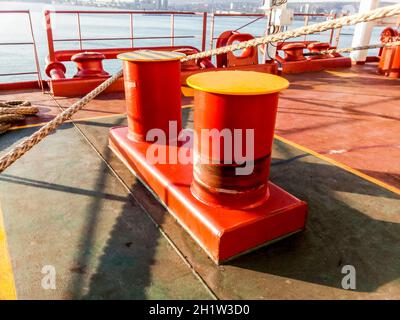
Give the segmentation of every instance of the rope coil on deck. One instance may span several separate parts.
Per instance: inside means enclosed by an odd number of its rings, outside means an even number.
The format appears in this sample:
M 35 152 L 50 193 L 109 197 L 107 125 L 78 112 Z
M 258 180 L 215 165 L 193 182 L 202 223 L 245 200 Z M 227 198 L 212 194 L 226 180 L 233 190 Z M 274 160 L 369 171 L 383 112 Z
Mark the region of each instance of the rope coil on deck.
M 366 22 L 387 17 L 395 16 L 400 14 L 400 4 L 397 4 L 350 16 L 340 18 L 280 33 L 257 38 L 231 45 L 187 56 L 180 60 L 183 62 L 225 53 L 272 42 L 276 42 L 296 37 L 315 33 L 337 28 L 344 26 L 354 25 L 361 22 Z M 0 158 L 0 173 L 21 157 L 35 145 L 39 143 L 45 137 L 66 121 L 70 119 L 73 115 L 94 98 L 116 81 L 122 76 L 122 69 L 115 74 L 74 104 L 45 125 L 10 151 Z
M 0 123 L 9 122 L 20 121 L 25 119 L 25 116 L 21 114 L 0 114 Z
M 41 128 L 10 151 L 0 158 L 0 172 L 4 171 L 4 170 L 22 156 L 34 146 L 53 131 L 59 126 L 71 118 L 73 114 L 74 114 L 81 109 L 90 101 L 102 92 L 122 76 L 122 69 L 114 75 L 105 81 L 81 99 L 65 110 L 56 117 Z
M 0 115 L 12 114 L 27 115 L 32 115 L 36 114 L 39 110 L 38 107 L 31 106 L 23 107 L 15 107 L 9 106 L 11 107 L 0 107 Z
M 31 103 L 29 101 L 23 100 L 11 100 L 4 102 L 0 102 L 0 107 L 12 107 L 19 106 L 24 107 L 31 106 Z
M 10 101 L 0 102 L 0 134 L 4 133 L 12 127 L 12 123 L 23 120 L 27 117 L 36 115 L 39 111 L 39 108 L 32 106 L 29 101 L 19 100 L 8 100 Z

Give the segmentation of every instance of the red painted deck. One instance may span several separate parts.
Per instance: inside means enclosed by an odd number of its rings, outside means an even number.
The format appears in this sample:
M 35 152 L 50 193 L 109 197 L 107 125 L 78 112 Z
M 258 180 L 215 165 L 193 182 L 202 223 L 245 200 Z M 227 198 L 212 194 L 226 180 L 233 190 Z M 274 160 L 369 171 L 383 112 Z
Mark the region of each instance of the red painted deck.
M 361 66 L 354 66 L 350 69 L 291 75 L 286 76 L 291 84 L 290 89 L 282 93 L 279 107 L 276 133 L 288 139 L 349 166 L 377 179 L 381 180 L 398 188 L 400 187 L 400 122 L 400 80 L 393 80 L 376 74 L 377 68 L 375 64 Z
M 308 222 L 304 231 L 272 245 L 240 257 L 218 268 L 173 218 L 108 148 L 108 135 L 111 127 L 126 125 L 126 116 L 117 115 L 125 111 L 123 94 L 104 94 L 91 102 L 73 118 L 77 121 L 62 126 L 4 172 L 0 178 L 0 205 L 4 223 L 0 227 L 7 236 L 8 250 L 3 252 L 7 262 L 1 273 L 14 282 L 19 299 L 112 298 L 182 299 L 215 297 L 225 299 L 393 299 L 400 298 L 399 273 L 400 242 L 399 187 L 399 150 L 396 139 L 399 135 L 399 81 L 376 75 L 374 64 L 343 70 L 290 75 L 291 87 L 282 94 L 278 113 L 277 134 L 272 152 L 271 181 L 309 204 Z M 36 91 L 22 90 L 11 92 L 0 91 L 0 101 L 11 99 L 28 99 L 40 108 L 40 114 L 18 125 L 33 125 L 49 120 L 78 99 L 55 97 Z M 37 129 L 29 128 L 8 132 L 0 136 L 0 152 L 5 153 Z M 40 285 L 41 265 L 57 265 L 57 290 L 43 290 Z M 357 271 L 357 290 L 344 290 L 341 285 L 343 265 L 353 265 Z M 182 97 L 184 127 L 192 127 L 193 121 L 190 97 Z M 349 173 L 357 169 L 367 175 Z M 329 157 L 328 161 L 317 157 Z

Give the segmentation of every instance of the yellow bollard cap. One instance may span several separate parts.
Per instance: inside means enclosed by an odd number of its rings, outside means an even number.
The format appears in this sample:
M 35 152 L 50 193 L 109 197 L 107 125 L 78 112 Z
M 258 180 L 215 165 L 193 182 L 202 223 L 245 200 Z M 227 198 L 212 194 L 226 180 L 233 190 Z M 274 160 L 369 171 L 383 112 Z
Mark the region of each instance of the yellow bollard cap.
M 289 87 L 289 81 L 282 77 L 265 73 L 250 71 L 216 71 L 199 73 L 188 77 L 187 84 L 191 87 L 198 90 L 213 93 L 231 95 L 258 95 L 274 93 L 285 89 Z

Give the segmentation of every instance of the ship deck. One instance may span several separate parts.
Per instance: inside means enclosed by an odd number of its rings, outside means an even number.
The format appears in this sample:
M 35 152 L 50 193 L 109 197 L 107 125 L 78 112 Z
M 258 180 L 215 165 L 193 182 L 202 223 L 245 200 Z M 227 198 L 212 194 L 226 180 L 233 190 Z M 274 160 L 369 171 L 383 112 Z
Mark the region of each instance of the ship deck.
M 376 65 L 368 64 L 347 69 L 288 75 L 291 87 L 281 94 L 270 180 L 309 204 L 309 215 L 306 230 L 276 243 L 239 257 L 224 265 L 216 266 L 156 199 L 115 156 L 108 147 L 108 131 L 112 127 L 126 124 L 123 93 L 103 94 L 92 101 L 61 127 L 0 175 L 0 298 L 41 299 L 287 299 L 400 299 L 400 289 L 400 143 L 400 81 L 375 75 Z M 1 91 L 0 100 L 18 99 L 29 100 L 40 108 L 39 115 L 0 136 L 0 154 L 9 150 L 78 99 L 54 97 L 36 90 Z M 354 265 L 356 272 L 356 290 L 344 290 L 341 285 L 344 265 Z M 56 272 L 56 288 L 46 290 L 41 286 L 43 266 L 54 265 Z M 182 98 L 183 124 L 192 127 L 192 100 L 191 96 Z

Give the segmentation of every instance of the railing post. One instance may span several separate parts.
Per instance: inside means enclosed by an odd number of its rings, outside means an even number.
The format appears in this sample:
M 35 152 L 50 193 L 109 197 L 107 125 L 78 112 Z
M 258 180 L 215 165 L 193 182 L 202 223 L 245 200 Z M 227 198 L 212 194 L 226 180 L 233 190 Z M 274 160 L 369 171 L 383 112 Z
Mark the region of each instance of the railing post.
M 309 21 L 309 16 L 305 16 L 304 19 L 304 26 L 307 26 Z M 307 37 L 307 35 L 304 35 L 304 41 L 306 41 Z
M 308 16 L 310 5 L 308 4 L 306 4 L 305 7 L 304 25 L 305 26 L 307 26 L 309 22 L 309 16 Z M 307 37 L 307 35 L 304 35 L 304 41 L 306 41 Z
M 171 38 L 170 45 L 173 46 L 174 46 L 174 14 L 171 14 L 171 18 L 170 22 L 171 26 Z
M 203 12 L 203 20 L 202 35 L 202 39 L 201 50 L 204 51 L 206 50 L 206 46 L 207 28 L 207 12 Z
M 81 30 L 80 19 L 80 15 L 78 11 L 77 15 L 78 31 L 79 40 L 80 50 L 82 50 L 82 39 Z
M 44 14 L 45 16 L 46 28 L 47 40 L 48 44 L 49 60 L 51 61 L 55 61 L 55 57 L 54 46 L 52 28 L 51 23 L 51 19 L 50 17 L 51 13 L 49 10 L 45 10 Z
M 38 82 L 39 85 L 43 92 L 43 86 L 41 74 L 40 66 L 37 49 L 35 40 L 34 33 L 31 16 L 30 12 L 28 12 L 29 25 L 30 27 L 32 43 L 33 43 L 34 57 L 36 69 L 37 70 Z
M 134 46 L 134 26 L 133 15 L 134 14 L 130 13 L 130 30 L 131 44 L 132 49 Z
M 341 34 L 342 28 L 341 26 L 336 32 L 335 43 L 335 47 L 338 47 Z M 339 17 L 343 17 L 344 15 L 345 14 L 340 14 Z
M 213 49 L 214 31 L 215 17 L 214 13 L 213 12 L 211 15 L 210 35 L 210 49 Z
M 331 29 L 330 35 L 330 39 L 329 41 L 330 45 L 332 45 L 333 37 L 334 37 L 335 29 Z M 330 19 L 335 19 L 337 18 L 337 14 L 335 13 L 332 15 L 330 15 Z

